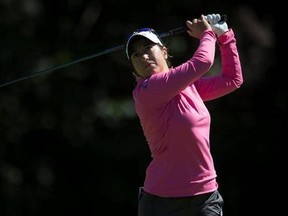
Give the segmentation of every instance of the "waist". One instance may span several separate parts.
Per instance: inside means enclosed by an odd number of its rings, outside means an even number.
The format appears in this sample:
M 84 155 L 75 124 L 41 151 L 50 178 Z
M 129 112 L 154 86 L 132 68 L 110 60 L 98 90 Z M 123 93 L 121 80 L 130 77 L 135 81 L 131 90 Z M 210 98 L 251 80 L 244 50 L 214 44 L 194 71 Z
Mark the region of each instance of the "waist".
M 192 199 L 207 198 L 211 196 L 216 190 L 217 192 L 217 189 L 213 191 L 209 192 L 206 192 L 201 194 L 186 196 L 176 196 L 166 197 L 155 195 L 145 191 L 146 190 L 142 189 L 142 195 L 153 198 L 158 199 Z
M 196 179 L 198 180 L 191 180 L 193 179 L 188 177 L 186 178 L 150 178 L 150 179 L 146 177 L 143 188 L 145 192 L 158 196 L 163 197 L 185 197 L 198 195 L 207 193 L 212 192 L 218 189 L 218 185 L 216 180 L 216 176 L 215 172 L 214 172 L 204 178 Z

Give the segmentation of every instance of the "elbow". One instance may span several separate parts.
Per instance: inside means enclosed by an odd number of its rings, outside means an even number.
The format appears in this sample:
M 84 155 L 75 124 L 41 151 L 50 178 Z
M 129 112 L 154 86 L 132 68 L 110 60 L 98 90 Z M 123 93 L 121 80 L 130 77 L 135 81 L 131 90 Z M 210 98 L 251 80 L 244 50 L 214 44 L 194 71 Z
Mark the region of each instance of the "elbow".
M 235 84 L 236 88 L 240 88 L 242 85 L 244 81 L 242 77 L 239 77 L 239 78 L 235 80 Z
M 241 67 L 234 67 L 230 68 L 229 72 L 226 73 L 231 75 L 230 76 L 228 75 L 231 82 L 231 86 L 232 86 L 236 89 L 240 88 L 242 85 L 244 81 L 243 76 L 242 70 Z
M 204 62 L 202 62 L 201 70 L 205 72 L 208 72 L 211 68 L 213 66 L 214 60 L 212 59 L 208 59 Z
M 232 84 L 232 85 L 234 89 L 235 90 L 241 87 L 243 83 L 243 81 L 244 81 L 242 77 L 237 77 L 239 78 L 233 79 Z
M 210 70 L 214 63 L 214 59 L 209 59 L 211 60 L 207 60 L 206 64 L 208 68 L 208 70 Z
M 201 74 L 202 75 L 208 72 L 211 68 L 214 62 L 213 63 L 213 59 L 211 59 L 199 60 L 199 58 L 196 62 L 194 59 L 192 61 L 188 62 L 188 66 L 192 68 L 190 69 L 198 74 Z

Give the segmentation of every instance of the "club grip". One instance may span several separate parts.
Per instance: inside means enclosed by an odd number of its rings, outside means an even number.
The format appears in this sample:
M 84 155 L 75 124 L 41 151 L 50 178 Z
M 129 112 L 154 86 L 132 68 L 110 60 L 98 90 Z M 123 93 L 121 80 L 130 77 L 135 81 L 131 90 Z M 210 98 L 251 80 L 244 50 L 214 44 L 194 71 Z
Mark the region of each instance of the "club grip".
M 187 31 L 187 27 L 185 26 L 186 27 L 181 27 L 170 30 L 171 31 L 161 33 L 159 36 L 162 38 L 169 36 L 170 36 L 182 33 Z M 220 22 L 227 21 L 227 19 L 228 19 L 226 14 L 220 15 L 221 19 L 218 21 Z M 206 16 L 205 17 L 206 19 Z
M 227 15 L 225 14 L 219 16 L 221 17 L 221 18 L 219 22 L 227 21 Z M 205 15 L 205 17 L 206 17 L 206 16 Z

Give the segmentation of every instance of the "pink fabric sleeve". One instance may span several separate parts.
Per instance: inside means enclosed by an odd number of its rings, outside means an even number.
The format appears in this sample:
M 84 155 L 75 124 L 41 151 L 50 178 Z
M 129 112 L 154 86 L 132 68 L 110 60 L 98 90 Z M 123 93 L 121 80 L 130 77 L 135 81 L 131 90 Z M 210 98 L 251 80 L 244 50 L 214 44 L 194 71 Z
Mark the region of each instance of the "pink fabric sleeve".
M 221 58 L 222 68 L 221 74 L 214 76 L 207 77 L 203 77 L 195 82 L 195 85 L 200 95 L 204 101 L 215 99 L 227 94 L 235 90 L 240 87 L 243 82 L 243 78 L 241 64 L 237 48 L 236 41 L 233 30 L 231 28 L 228 32 L 222 35 L 218 39 L 218 43 L 220 50 L 221 54 Z

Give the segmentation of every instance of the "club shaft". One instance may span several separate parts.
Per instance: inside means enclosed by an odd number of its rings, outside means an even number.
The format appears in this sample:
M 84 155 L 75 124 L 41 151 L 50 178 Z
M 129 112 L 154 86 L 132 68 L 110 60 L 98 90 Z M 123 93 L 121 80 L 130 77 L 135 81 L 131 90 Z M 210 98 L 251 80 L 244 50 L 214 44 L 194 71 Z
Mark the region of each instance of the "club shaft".
M 32 78 L 38 75 L 47 73 L 64 68 L 72 65 L 78 63 L 106 54 L 123 49 L 124 47 L 124 45 L 121 45 L 114 47 L 95 54 L 91 55 L 81 58 L 75 60 L 64 64 L 47 69 L 36 72 L 19 78 L 6 82 L 0 84 L 0 88 L 3 87 L 19 82 L 27 79 Z
M 64 64 L 47 69 L 36 72 L 13 80 L 1 83 L 0 84 L 0 88 L 19 82 L 36 76 L 47 73 L 64 68 L 72 65 L 78 63 L 97 57 L 110 53 L 126 48 L 125 47 L 124 43 L 123 45 L 119 45 L 115 47 L 108 49 L 105 50 L 101 52 L 91 55 L 81 58 L 75 60 Z M 182 33 L 187 31 L 187 27 L 179 27 L 166 32 L 161 33 L 160 36 L 162 38 Z M 221 15 L 221 19 L 219 22 L 228 20 L 226 15 Z

